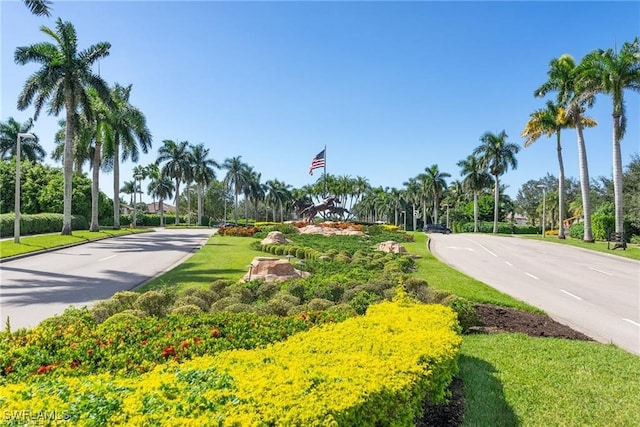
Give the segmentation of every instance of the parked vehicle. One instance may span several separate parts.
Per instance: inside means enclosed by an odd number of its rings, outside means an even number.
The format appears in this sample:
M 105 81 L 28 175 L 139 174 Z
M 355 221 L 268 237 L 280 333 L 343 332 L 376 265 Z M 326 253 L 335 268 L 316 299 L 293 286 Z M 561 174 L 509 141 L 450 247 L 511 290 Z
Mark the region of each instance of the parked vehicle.
M 423 229 L 425 233 L 438 233 L 449 234 L 453 231 L 451 229 L 441 224 L 426 224 Z

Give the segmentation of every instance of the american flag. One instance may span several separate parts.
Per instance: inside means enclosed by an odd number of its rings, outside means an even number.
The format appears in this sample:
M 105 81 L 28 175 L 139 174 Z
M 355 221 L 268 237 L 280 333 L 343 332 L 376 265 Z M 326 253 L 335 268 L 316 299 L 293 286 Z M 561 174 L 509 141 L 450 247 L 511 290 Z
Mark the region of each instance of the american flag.
M 325 153 L 326 149 L 324 149 L 313 158 L 310 165 L 309 170 L 309 174 L 313 176 L 313 170 L 318 168 L 322 168 L 325 167 Z

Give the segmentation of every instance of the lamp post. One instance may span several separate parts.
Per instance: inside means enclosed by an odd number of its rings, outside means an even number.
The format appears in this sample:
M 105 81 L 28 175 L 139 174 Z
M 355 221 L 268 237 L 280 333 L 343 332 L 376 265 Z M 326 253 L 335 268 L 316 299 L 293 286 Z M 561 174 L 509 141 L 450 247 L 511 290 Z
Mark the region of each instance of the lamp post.
M 32 133 L 17 133 L 16 150 L 16 166 L 15 189 L 14 225 L 14 243 L 20 243 L 20 211 L 21 171 L 21 140 L 25 138 L 36 138 Z
M 138 180 L 142 180 L 142 175 L 140 174 L 135 174 L 134 177 L 134 190 L 133 217 L 133 228 L 136 228 L 137 224 L 137 203 L 136 194 L 138 191 Z
M 543 200 L 542 221 L 542 236 L 544 239 L 545 235 L 545 222 L 546 202 L 546 185 L 542 184 L 539 184 L 535 187 L 543 189 L 542 190 L 543 194 Z

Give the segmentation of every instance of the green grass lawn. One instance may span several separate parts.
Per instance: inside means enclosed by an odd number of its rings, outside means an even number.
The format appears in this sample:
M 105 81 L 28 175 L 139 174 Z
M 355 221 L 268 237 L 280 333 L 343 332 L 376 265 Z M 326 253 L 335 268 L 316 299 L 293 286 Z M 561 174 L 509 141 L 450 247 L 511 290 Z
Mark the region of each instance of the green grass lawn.
M 179 292 L 189 287 L 198 286 L 207 287 L 214 281 L 218 279 L 226 279 L 237 281 L 248 271 L 248 267 L 254 256 L 268 256 L 268 254 L 250 249 L 248 244 L 255 239 L 243 237 L 225 236 L 214 234 L 200 250 L 177 267 L 161 276 L 141 286 L 136 290 L 143 291 L 154 289 L 168 285 L 176 285 Z
M 559 239 L 554 236 L 547 236 L 545 237 L 533 235 L 517 235 L 517 237 L 568 245 L 585 249 L 636 260 L 640 260 L 640 247 L 637 245 L 628 244 L 626 250 L 618 249 L 613 250 L 607 248 L 607 242 L 599 241 L 592 243 L 588 243 L 581 240 L 568 237 L 565 239 Z M 614 243 L 611 243 L 611 247 L 613 247 Z
M 16 244 L 13 240 L 6 240 L 0 241 L 0 258 L 4 258 L 52 248 L 61 247 L 68 245 L 98 240 L 111 237 L 136 233 L 153 231 L 150 229 L 128 229 L 110 230 L 106 229 L 98 232 L 90 232 L 85 230 L 73 231 L 71 236 L 64 236 L 56 233 L 34 236 L 26 236 L 20 238 L 20 243 Z

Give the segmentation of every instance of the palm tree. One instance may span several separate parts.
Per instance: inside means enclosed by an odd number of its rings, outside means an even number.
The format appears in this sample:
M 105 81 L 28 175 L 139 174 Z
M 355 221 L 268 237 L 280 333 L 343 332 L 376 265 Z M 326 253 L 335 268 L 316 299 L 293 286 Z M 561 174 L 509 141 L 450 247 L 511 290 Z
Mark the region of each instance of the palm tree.
M 591 221 L 590 187 L 586 149 L 583 132 L 582 115 L 585 104 L 589 106 L 594 102 L 593 91 L 587 91 L 584 86 L 578 84 L 579 78 L 585 68 L 576 66 L 572 56 L 565 54 L 556 59 L 551 60 L 547 81 L 534 91 L 534 96 L 541 97 L 552 91 L 557 91 L 557 104 L 566 106 L 565 115 L 572 120 L 577 134 L 581 192 L 583 201 L 584 229 L 583 241 L 588 242 L 593 242 L 592 226 Z
M 417 179 L 414 177 L 403 183 L 405 187 L 405 192 L 407 200 L 411 203 L 412 209 L 410 213 L 412 218 L 413 230 L 415 231 L 417 227 L 416 208 L 420 203 L 421 197 L 420 185 Z M 406 224 L 406 217 L 405 222 Z
M 92 151 L 91 147 L 95 131 L 92 125 L 88 123 L 86 118 L 79 114 L 74 121 L 75 128 L 73 131 L 74 138 L 73 147 L 73 172 L 78 175 L 84 175 L 84 163 L 92 161 Z M 51 159 L 63 163 L 64 159 L 66 124 L 66 120 L 62 119 L 58 121 L 59 129 L 54 135 L 54 148 L 50 155 Z
M 197 225 L 201 225 L 201 221 L 203 214 L 203 206 L 202 202 L 203 194 L 203 188 L 216 178 L 214 168 L 220 168 L 220 166 L 215 160 L 208 158 L 209 150 L 204 147 L 203 143 L 191 147 L 192 173 L 193 179 L 197 186 L 198 212 Z
M 49 0 L 23 0 L 25 5 L 28 7 L 32 14 L 39 16 L 44 16 L 48 17 L 51 15 L 50 10 L 50 5 L 53 3 Z
M 152 145 L 152 136 L 146 124 L 146 118 L 140 110 L 130 104 L 129 100 L 132 85 L 124 87 L 116 83 L 111 91 L 112 104 L 107 118 L 111 133 L 105 142 L 104 153 L 106 162 L 110 164 L 114 174 L 114 179 L 113 183 L 114 195 L 113 203 L 114 207 L 114 229 L 120 229 L 120 211 L 119 200 L 116 196 L 120 184 L 119 175 L 119 169 L 120 160 L 125 161 L 130 158 L 132 162 L 137 162 L 139 158 L 139 150 L 146 154 Z M 122 147 L 122 155 L 119 154 Z
M 611 96 L 613 107 L 612 115 L 613 119 L 613 176 L 615 219 L 615 232 L 623 232 L 623 172 L 620 143 L 626 130 L 626 112 L 624 96 L 624 90 L 629 89 L 640 93 L 640 55 L 639 40 L 637 36 L 632 43 L 625 42 L 619 52 L 612 49 L 593 51 L 582 60 L 586 68 L 585 77 L 588 86 L 593 90 Z
M 91 68 L 94 63 L 109 54 L 110 43 L 104 42 L 96 44 L 81 52 L 77 52 L 77 38 L 75 29 L 70 22 L 64 22 L 59 18 L 56 22 L 56 31 L 42 25 L 41 31 L 52 38 L 56 43 L 44 42 L 17 48 L 14 55 L 16 64 L 23 65 L 33 62 L 40 64 L 41 68 L 28 78 L 18 99 L 18 108 L 23 111 L 33 102 L 35 106 L 34 119 L 36 121 L 43 106 L 49 101 L 49 111 L 57 116 L 64 107 L 67 125 L 65 134 L 63 204 L 63 225 L 61 235 L 71 235 L 71 217 L 73 149 L 73 132 L 78 106 L 82 106 L 85 111 L 89 112 L 91 108 L 87 91 L 88 87 L 93 87 L 104 102 L 109 103 L 109 91 L 106 82 L 98 75 L 94 74 Z
M 20 123 L 10 116 L 6 122 L 0 122 L 0 157 L 4 160 L 9 159 L 16 156 L 18 136 L 19 133 L 29 133 L 34 134 L 31 130 L 33 126 L 33 120 L 29 119 L 24 123 Z M 34 135 L 35 138 L 20 138 L 21 160 L 25 159 L 33 163 L 41 161 L 45 158 L 46 152 L 39 143 L 37 135 Z
M 504 130 L 497 135 L 491 132 L 487 132 L 480 138 L 481 144 L 474 150 L 473 154 L 479 157 L 481 163 L 487 167 L 490 174 L 493 175 L 495 181 L 494 192 L 494 220 L 493 233 L 497 235 L 498 229 L 499 197 L 500 195 L 499 176 L 505 173 L 510 167 L 516 170 L 517 166 L 517 161 L 515 155 L 519 152 L 520 146 L 506 141 L 508 136 Z
M 136 208 L 132 205 L 134 204 L 133 197 L 134 193 L 137 191 L 136 187 L 137 185 L 134 180 L 130 181 L 125 181 L 123 184 L 122 188 L 119 189 L 119 193 L 123 193 L 129 195 L 130 197 L 130 205 L 134 208 Z
M 276 212 L 276 208 L 279 208 L 280 214 L 280 220 L 284 222 L 284 206 L 292 199 L 291 186 L 275 179 L 276 180 L 270 180 L 265 183 L 265 202 L 273 209 L 273 220 L 275 223 Z
M 252 203 L 253 207 L 254 214 L 254 218 L 257 222 L 259 216 L 258 207 L 259 203 L 265 200 L 266 192 L 266 185 L 263 183 L 261 183 L 261 173 L 252 170 L 249 177 L 248 186 L 247 200 Z
M 175 187 L 170 177 L 159 175 L 153 175 L 150 183 L 148 186 L 148 191 L 154 198 L 157 197 L 159 201 L 158 206 L 160 214 L 160 226 L 163 227 L 164 225 L 164 207 L 163 202 L 165 199 L 169 199 L 173 197 L 173 192 L 175 191 Z
M 478 194 L 484 189 L 490 186 L 491 182 L 491 177 L 486 168 L 478 158 L 473 155 L 469 155 L 466 159 L 459 161 L 457 164 L 461 169 L 460 173 L 463 178 L 463 186 L 473 193 L 474 217 L 474 232 L 478 233 Z
M 433 206 L 434 223 L 438 223 L 438 218 L 439 200 L 447 186 L 445 178 L 452 177 L 448 172 L 440 172 L 437 164 L 433 164 L 431 167 L 425 168 L 425 173 L 427 177 L 429 192 L 432 198 Z
M 565 239 L 564 228 L 563 222 L 565 218 L 564 197 L 564 167 L 561 142 L 561 130 L 574 127 L 573 123 L 566 115 L 565 108 L 549 100 L 546 104 L 546 108 L 537 110 L 530 115 L 530 119 L 526 124 L 521 136 L 525 138 L 524 147 L 528 147 L 536 141 L 543 135 L 550 137 L 556 134 L 556 147 L 559 169 L 558 194 L 559 229 L 558 238 Z M 593 127 L 598 124 L 592 119 L 587 117 L 581 117 L 583 127 Z
M 163 140 L 163 146 L 159 147 L 156 163 L 166 162 L 161 169 L 161 174 L 175 180 L 175 199 L 176 215 L 175 224 L 179 225 L 179 207 L 180 185 L 181 181 L 189 182 L 191 179 L 191 154 L 188 148 L 188 141 L 176 142 L 172 140 Z
M 244 186 L 246 176 L 244 172 L 248 165 L 241 161 L 241 156 L 234 157 L 225 159 L 222 168 L 227 170 L 227 174 L 225 175 L 224 182 L 227 187 L 233 187 L 235 199 L 234 208 L 234 221 L 237 225 L 238 219 L 237 215 L 238 201 L 238 197 Z

